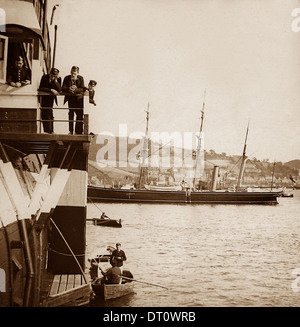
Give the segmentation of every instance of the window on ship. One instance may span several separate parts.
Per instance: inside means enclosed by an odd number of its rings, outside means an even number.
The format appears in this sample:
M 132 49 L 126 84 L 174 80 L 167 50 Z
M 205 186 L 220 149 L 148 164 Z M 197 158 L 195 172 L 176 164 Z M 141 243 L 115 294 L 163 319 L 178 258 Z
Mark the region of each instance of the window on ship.
M 23 58 L 23 62 L 25 67 L 32 71 L 33 48 L 33 40 L 29 38 L 27 39 L 23 39 L 12 37 L 7 37 L 0 34 L 0 83 L 6 83 L 10 70 L 14 67 L 16 58 L 20 56 Z

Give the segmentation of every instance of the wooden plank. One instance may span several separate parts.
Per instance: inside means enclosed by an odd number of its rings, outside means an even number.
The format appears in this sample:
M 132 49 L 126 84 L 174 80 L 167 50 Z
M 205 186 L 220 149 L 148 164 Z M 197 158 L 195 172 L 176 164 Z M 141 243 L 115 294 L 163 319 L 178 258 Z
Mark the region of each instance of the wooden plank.
M 134 284 L 133 282 L 127 282 L 129 283 L 121 284 L 108 284 L 104 285 L 104 300 L 107 300 L 115 298 L 121 297 L 128 294 L 133 292 Z
M 27 214 L 26 209 L 29 202 L 29 196 L 25 196 L 17 174 L 13 167 L 12 162 L 4 162 L 0 158 L 0 171 L 2 178 L 2 182 L 8 195 L 13 208 L 17 211 L 19 219 L 30 218 Z
M 60 285 L 58 293 L 61 293 L 65 291 L 66 289 L 68 277 L 68 275 L 64 274 L 62 274 L 61 277 Z
M 75 275 L 74 276 L 74 287 L 78 287 L 82 285 L 81 279 L 81 275 L 77 274 Z
M 19 140 L 21 141 L 28 140 L 30 135 L 30 143 L 42 142 L 49 141 L 61 141 L 66 142 L 64 141 L 81 142 L 89 142 L 92 136 L 83 134 L 82 135 L 78 135 L 56 134 L 39 134 L 37 133 L 31 134 L 19 132 L 18 131 L 14 133 L 1 133 L 1 131 L 0 130 L 1 138 L 1 139 L 6 140 L 14 140 L 18 141 Z M 49 146 L 48 145 L 46 149 L 47 151 Z
M 45 307 L 54 307 L 68 305 L 77 306 L 89 304 L 91 292 L 90 286 L 91 285 L 87 284 L 82 285 L 82 286 L 68 290 L 62 293 L 57 294 L 51 297 L 49 297 L 43 302 L 42 306 Z
M 60 281 L 61 275 L 55 275 L 54 277 L 50 291 L 50 296 L 55 295 L 57 294 L 59 289 L 60 283 Z
M 74 287 L 74 283 L 75 275 L 71 274 L 68 275 L 68 280 L 66 290 L 69 290 L 73 288 Z

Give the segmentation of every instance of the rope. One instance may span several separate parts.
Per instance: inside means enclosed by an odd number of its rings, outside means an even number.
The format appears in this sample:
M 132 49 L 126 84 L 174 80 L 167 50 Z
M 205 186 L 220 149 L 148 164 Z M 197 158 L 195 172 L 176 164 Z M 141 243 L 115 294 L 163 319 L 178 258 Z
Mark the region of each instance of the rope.
M 103 213 L 103 211 L 92 201 L 90 197 L 87 198 Z
M 64 256 L 71 257 L 74 255 L 70 254 L 69 254 L 61 252 L 58 251 L 53 249 L 53 248 L 48 247 L 49 252 L 50 251 Z M 86 255 L 84 254 L 76 254 L 75 256 L 77 257 Z
M 56 224 L 50 216 L 50 220 L 57 230 L 60 235 L 67 246 L 69 250 L 74 258 L 77 264 L 80 269 L 82 275 L 86 284 L 87 284 L 87 281 L 83 270 L 74 253 L 69 245 L 61 232 Z

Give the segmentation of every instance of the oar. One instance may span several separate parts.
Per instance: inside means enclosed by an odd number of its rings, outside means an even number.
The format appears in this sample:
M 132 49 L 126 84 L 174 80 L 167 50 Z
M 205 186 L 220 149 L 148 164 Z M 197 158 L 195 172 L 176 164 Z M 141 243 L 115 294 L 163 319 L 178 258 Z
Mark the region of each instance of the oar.
M 92 199 L 88 197 L 88 199 L 100 210 L 103 214 L 103 211 L 91 200 Z
M 160 287 L 165 289 L 169 289 L 168 288 L 163 286 L 147 282 L 141 281 L 131 278 L 130 278 L 123 276 L 119 276 L 119 277 L 129 280 L 141 283 L 150 285 Z

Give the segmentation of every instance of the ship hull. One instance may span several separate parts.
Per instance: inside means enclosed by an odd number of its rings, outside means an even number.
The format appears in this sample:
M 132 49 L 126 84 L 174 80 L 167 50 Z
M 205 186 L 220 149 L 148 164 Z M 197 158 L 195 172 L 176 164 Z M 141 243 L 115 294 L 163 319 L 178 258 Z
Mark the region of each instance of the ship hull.
M 52 32 L 48 23 L 47 14 L 52 7 L 47 1 L 22 1 L 0 0 L 6 18 L 0 22 L 0 41 L 1 45 L 0 76 L 0 214 L 0 307 L 15 306 L 23 307 L 58 306 L 69 304 L 79 305 L 88 301 L 90 294 L 90 287 L 85 277 L 85 262 L 86 234 L 85 225 L 86 219 L 87 167 L 89 146 L 91 138 L 88 134 L 88 115 L 84 114 L 83 123 L 84 135 L 68 135 L 69 120 L 50 118 L 44 119 L 41 100 L 53 95 L 42 87 L 38 90 L 42 76 L 50 73 L 52 65 L 51 41 L 48 37 Z M 17 77 L 10 73 L 10 68 L 14 63 L 14 57 L 23 63 L 26 80 L 20 80 L 22 87 L 14 87 L 22 74 Z M 54 109 L 59 109 L 65 95 L 57 94 Z M 47 130 L 47 120 L 53 120 L 54 134 Z M 62 132 L 58 134 L 57 126 L 58 121 Z M 87 103 L 87 96 L 82 99 Z
M 278 204 L 277 198 L 280 193 L 276 192 L 238 192 L 216 191 L 191 192 L 181 191 L 157 191 L 143 190 L 106 188 L 90 186 L 88 186 L 88 200 L 103 202 L 118 203 L 116 202 L 125 203 L 157 203 L 180 204 L 265 204 Z
M 17 221 L 16 221 L 4 226 L 2 225 L 0 229 L 0 265 L 1 269 L 0 292 L 0 307 L 15 306 L 19 306 L 23 304 L 23 297 L 25 286 L 26 272 L 24 272 L 25 268 L 25 259 L 23 254 L 23 250 L 21 246 L 22 242 L 20 234 L 19 225 Z
M 15 306 L 30 306 L 34 307 L 42 305 L 56 306 L 71 302 L 81 306 L 81 297 L 86 302 L 90 295 L 89 285 L 85 281 L 69 289 L 66 298 L 64 291 L 60 291 L 49 298 L 48 287 L 52 285 L 57 275 L 68 275 L 73 276 L 82 274 L 85 268 L 85 252 L 86 240 L 85 236 L 87 172 L 87 146 L 89 142 L 89 137 L 84 135 L 79 137 L 70 136 L 65 138 L 64 142 L 59 143 L 47 135 L 48 141 L 44 143 L 45 135 L 9 133 L 11 134 L 0 134 L 0 205 L 2 212 L 0 216 L 0 307 Z M 28 153 L 26 166 L 17 165 L 21 159 L 18 153 Z M 33 166 L 40 170 L 33 174 L 27 169 Z M 42 158 L 40 152 L 45 154 L 44 161 L 38 160 Z

